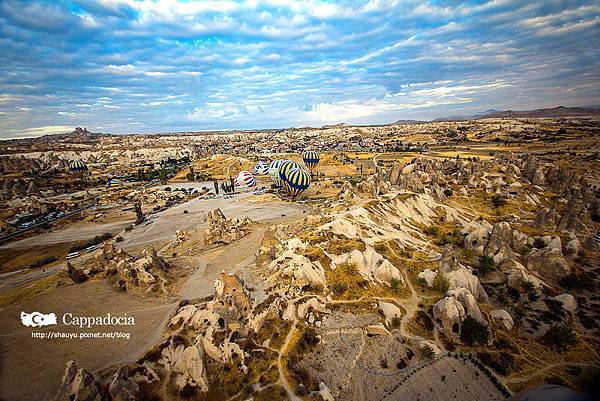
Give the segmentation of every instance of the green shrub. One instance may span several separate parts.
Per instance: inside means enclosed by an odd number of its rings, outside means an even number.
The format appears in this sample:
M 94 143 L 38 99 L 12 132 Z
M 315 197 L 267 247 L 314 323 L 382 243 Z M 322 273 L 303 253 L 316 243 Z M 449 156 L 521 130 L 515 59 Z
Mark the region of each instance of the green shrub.
M 492 354 L 487 352 L 483 352 L 477 353 L 477 357 L 486 365 L 492 368 L 498 373 L 502 375 L 507 375 L 514 369 L 515 365 L 515 359 L 513 355 L 507 352 L 503 351 L 496 354 Z
M 422 355 L 425 359 L 432 359 L 435 354 L 434 350 L 433 349 L 430 345 L 427 344 L 420 348 L 420 350 Z
M 495 264 L 493 258 L 489 256 L 481 256 L 479 259 L 479 263 L 477 271 L 478 274 L 484 275 L 489 273 L 495 269 Z
M 437 291 L 441 293 L 445 293 L 449 290 L 450 286 L 450 282 L 449 281 L 444 275 L 444 274 L 439 271 L 438 271 L 434 279 L 433 284 L 433 288 Z
M 423 231 L 424 234 L 432 236 L 437 236 L 440 234 L 440 230 L 438 226 L 433 225 L 425 228 Z
M 550 327 L 546 332 L 543 337 L 544 343 L 559 352 L 563 352 L 578 342 L 577 337 L 571 325 L 567 323 L 560 324 L 556 324 Z
M 494 207 L 495 208 L 499 208 L 505 205 L 506 205 L 507 201 L 506 200 L 503 196 L 498 194 L 494 194 L 492 197 L 492 204 Z
M 488 340 L 489 336 L 489 331 L 485 325 L 479 322 L 470 316 L 468 316 L 463 322 L 460 329 L 460 339 L 465 343 L 469 345 L 480 344 L 486 344 Z

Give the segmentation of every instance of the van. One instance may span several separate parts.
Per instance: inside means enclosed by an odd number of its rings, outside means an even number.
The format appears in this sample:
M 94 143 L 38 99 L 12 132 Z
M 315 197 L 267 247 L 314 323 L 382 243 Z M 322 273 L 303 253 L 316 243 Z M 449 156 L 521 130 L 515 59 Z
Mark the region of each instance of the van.
M 80 256 L 80 253 L 78 252 L 72 252 L 67 255 L 65 259 L 72 259 L 76 258 Z

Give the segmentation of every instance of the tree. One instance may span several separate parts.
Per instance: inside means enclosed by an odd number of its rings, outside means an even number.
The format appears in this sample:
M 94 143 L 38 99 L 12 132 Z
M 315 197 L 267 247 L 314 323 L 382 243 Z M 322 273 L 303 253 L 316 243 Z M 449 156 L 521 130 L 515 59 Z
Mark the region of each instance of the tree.
M 528 296 L 529 301 L 534 302 L 538 300 L 540 296 L 535 286 L 532 282 L 528 281 L 524 281 L 523 287 Z
M 166 181 L 167 177 L 168 177 L 168 173 L 166 169 L 162 168 L 161 168 L 159 172 L 159 179 L 162 181 Z
M 563 352 L 573 345 L 575 345 L 578 341 L 577 337 L 575 333 L 571 324 L 567 323 L 552 325 L 546 332 L 543 337 L 544 342 L 549 346 L 555 350 L 559 352 Z
M 190 166 L 189 168 L 189 172 L 186 175 L 186 179 L 189 181 L 195 181 L 196 177 L 193 167 L 194 166 Z
M 449 280 L 446 278 L 442 272 L 438 271 L 434 279 L 433 284 L 433 288 L 437 291 L 441 293 L 446 293 L 448 290 L 450 286 Z
M 434 350 L 433 349 L 430 345 L 427 344 L 422 347 L 421 348 L 421 352 L 422 356 L 426 359 L 432 359 L 435 354 Z
M 495 264 L 493 258 L 489 256 L 481 256 L 479 259 L 479 264 L 477 272 L 482 275 L 484 275 L 490 272 L 495 269 Z
M 142 223 L 143 222 L 145 218 L 143 213 L 142 210 L 140 202 L 136 201 L 134 204 L 134 208 L 136 215 L 136 220 L 135 224 L 138 225 Z
M 487 327 L 469 315 L 463 322 L 460 329 L 460 339 L 467 344 L 471 345 L 478 344 L 487 344 L 489 336 L 489 331 Z
M 494 207 L 495 208 L 499 208 L 505 205 L 506 205 L 507 201 L 506 200 L 503 196 L 498 194 L 494 194 L 492 197 L 492 204 Z

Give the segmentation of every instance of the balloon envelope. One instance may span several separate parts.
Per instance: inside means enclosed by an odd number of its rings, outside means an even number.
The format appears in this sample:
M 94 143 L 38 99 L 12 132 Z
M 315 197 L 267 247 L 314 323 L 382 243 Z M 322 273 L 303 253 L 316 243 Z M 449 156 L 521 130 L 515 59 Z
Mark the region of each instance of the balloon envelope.
M 259 161 L 255 166 L 252 173 L 254 174 L 252 175 L 264 175 L 268 174 L 269 170 L 269 165 L 266 163 L 262 161 Z
M 320 157 L 318 153 L 314 151 L 307 151 L 303 153 L 302 157 L 304 162 L 310 171 L 314 170 L 318 164 L 320 160 Z
M 83 161 L 79 160 L 74 160 L 69 163 L 69 170 L 72 172 L 78 173 L 82 173 L 88 171 L 88 167 L 87 166 Z
M 298 195 L 308 188 L 310 185 L 311 180 L 309 172 L 302 168 L 292 168 L 287 172 L 286 177 L 283 181 L 284 182 L 284 186 L 287 192 L 294 197 Z
M 280 166 L 279 167 L 279 177 L 284 181 L 287 174 L 291 169 L 304 169 L 304 167 L 299 163 L 295 161 L 291 160 L 284 160 Z
M 242 187 L 251 187 L 256 185 L 256 180 L 252 174 L 248 171 L 241 171 L 238 175 L 235 180 L 235 184 Z
M 272 161 L 269 166 L 269 170 L 268 172 L 271 177 L 272 177 L 273 181 L 275 187 L 282 187 L 283 185 L 279 176 L 279 168 L 281 164 L 282 164 L 284 160 L 279 159 Z

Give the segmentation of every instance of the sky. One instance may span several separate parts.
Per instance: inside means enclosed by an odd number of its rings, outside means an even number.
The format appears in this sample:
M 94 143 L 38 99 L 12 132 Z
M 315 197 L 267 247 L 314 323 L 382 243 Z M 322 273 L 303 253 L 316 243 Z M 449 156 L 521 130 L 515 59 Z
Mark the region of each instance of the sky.
M 71 131 L 74 126 L 87 127 L 91 132 L 126 133 L 150 133 L 226 129 L 284 128 L 342 123 L 377 124 L 403 119 L 431 119 L 452 115 L 466 115 L 491 109 L 520 110 L 546 107 L 600 105 L 600 3 L 593 1 L 464 1 L 367 0 L 363 1 L 283 0 L 214 1 L 130 0 L 27 1 L 0 0 L 0 139 L 8 139 Z

